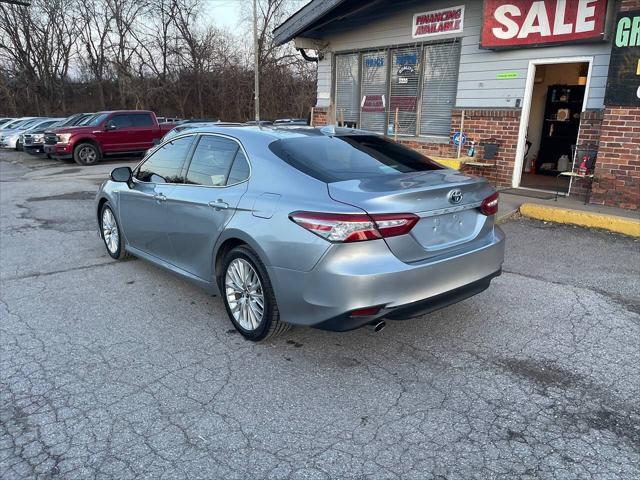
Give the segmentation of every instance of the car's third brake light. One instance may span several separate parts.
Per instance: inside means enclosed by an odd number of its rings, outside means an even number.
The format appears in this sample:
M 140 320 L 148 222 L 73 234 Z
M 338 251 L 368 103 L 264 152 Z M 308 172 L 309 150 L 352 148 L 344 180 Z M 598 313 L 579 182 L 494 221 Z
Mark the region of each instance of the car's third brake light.
M 391 237 L 406 234 L 412 229 L 419 219 L 415 214 L 385 214 L 377 215 L 355 214 L 342 214 L 311 212 L 294 212 L 289 215 L 291 220 L 306 229 L 330 241 L 347 243 Z

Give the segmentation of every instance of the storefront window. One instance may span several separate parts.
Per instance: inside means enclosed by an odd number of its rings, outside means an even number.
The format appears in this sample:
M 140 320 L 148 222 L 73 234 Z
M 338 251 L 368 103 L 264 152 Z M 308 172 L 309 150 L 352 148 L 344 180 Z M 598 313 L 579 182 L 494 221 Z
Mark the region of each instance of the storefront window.
M 361 128 L 368 131 L 384 133 L 387 119 L 387 107 L 388 103 L 387 92 L 387 51 L 377 51 L 375 52 L 369 52 L 362 55 L 362 90 L 361 94 L 362 98 L 361 105 Z
M 388 134 L 394 134 L 396 111 L 398 115 L 398 135 L 416 135 L 417 111 L 420 81 L 421 49 L 417 47 L 409 47 L 392 50 L 392 63 L 390 93 L 390 116 Z
M 359 119 L 359 110 L 360 106 L 359 97 L 360 93 L 359 70 L 359 53 L 340 55 L 336 57 L 336 90 L 335 94 L 336 112 L 336 116 L 339 123 L 357 123 Z
M 420 135 L 449 136 L 450 132 L 451 117 L 456 98 L 460 51 L 460 42 L 448 43 L 425 45 L 424 52 L 424 67 L 422 93 Z
M 337 122 L 377 133 L 395 134 L 396 110 L 398 120 L 397 135 L 449 137 L 451 117 L 456 98 L 460 51 L 460 40 L 444 42 L 395 48 L 393 49 L 336 55 L 335 100 Z

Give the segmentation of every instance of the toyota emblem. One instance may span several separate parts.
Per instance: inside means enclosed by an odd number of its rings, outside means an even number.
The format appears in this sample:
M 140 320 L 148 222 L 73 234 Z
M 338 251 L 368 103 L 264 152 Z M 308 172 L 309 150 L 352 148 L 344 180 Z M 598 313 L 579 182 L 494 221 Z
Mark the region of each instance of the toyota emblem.
M 458 189 L 454 189 L 449 192 L 448 197 L 450 203 L 454 204 L 458 204 L 462 201 L 463 197 L 463 195 L 462 191 Z

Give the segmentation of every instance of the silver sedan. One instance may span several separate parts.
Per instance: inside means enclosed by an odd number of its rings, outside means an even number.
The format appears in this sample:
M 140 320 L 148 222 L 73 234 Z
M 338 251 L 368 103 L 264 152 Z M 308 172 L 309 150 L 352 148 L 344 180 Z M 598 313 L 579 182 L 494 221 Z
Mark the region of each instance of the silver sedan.
M 370 324 L 376 329 L 384 327 L 384 319 L 406 319 L 435 310 L 482 292 L 501 271 L 504 254 L 504 234 L 494 223 L 499 194 L 484 180 L 449 169 L 410 149 L 371 133 L 334 127 L 316 128 L 207 127 L 188 131 L 163 143 L 133 169 L 118 167 L 102 185 L 96 197 L 96 216 L 101 236 L 110 256 L 118 260 L 132 254 L 180 275 L 222 296 L 231 322 L 249 340 L 258 341 L 285 331 L 291 323 L 344 332 Z

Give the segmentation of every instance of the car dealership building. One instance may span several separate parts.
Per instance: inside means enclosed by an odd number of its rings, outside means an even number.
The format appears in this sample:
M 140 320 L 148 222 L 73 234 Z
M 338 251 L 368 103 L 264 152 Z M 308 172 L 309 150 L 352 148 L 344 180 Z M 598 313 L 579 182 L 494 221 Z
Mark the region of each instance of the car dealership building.
M 501 187 L 525 188 L 581 195 L 588 184 L 585 178 L 558 174 L 578 171 L 583 159 L 594 171 L 591 202 L 638 210 L 640 202 L 640 0 L 426 0 L 416 1 L 312 0 L 274 31 L 278 44 L 293 40 L 306 59 L 318 62 L 317 103 L 313 111 L 313 124 L 341 124 L 388 135 L 411 147 L 434 157 L 467 160 L 467 166 L 455 160 L 450 163 L 488 178 Z M 454 139 L 463 141 L 461 146 L 454 145 Z

